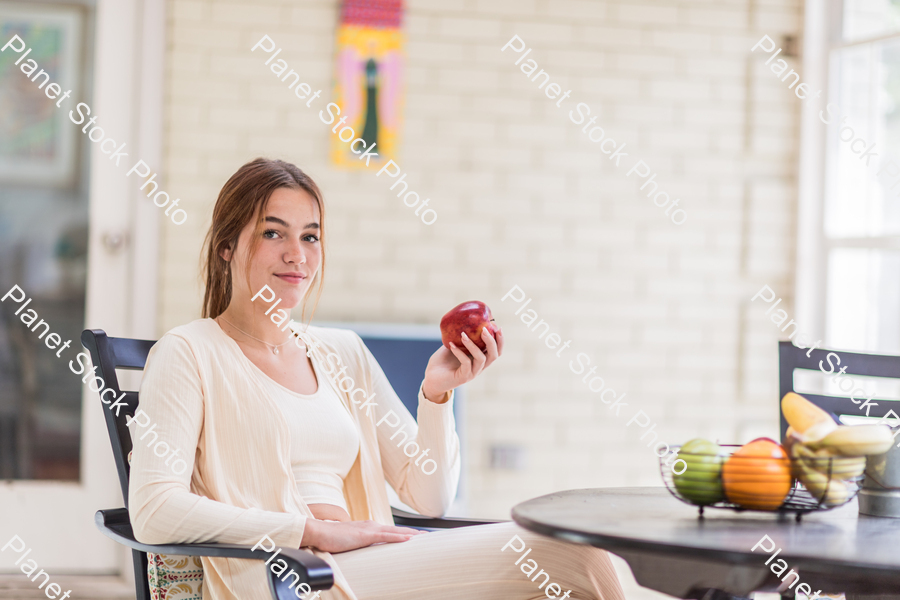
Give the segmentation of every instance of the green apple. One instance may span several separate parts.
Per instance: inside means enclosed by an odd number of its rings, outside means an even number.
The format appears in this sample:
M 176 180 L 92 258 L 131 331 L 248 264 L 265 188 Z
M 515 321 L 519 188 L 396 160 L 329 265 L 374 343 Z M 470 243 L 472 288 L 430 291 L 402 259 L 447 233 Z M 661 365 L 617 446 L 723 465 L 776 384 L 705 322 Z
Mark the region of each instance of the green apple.
M 683 497 L 698 505 L 704 505 L 711 504 L 724 499 L 721 474 L 724 458 L 721 454 L 721 449 L 718 444 L 701 438 L 696 438 L 683 445 L 677 455 L 686 463 L 687 467 L 680 475 L 673 472 L 673 478 L 676 489 Z

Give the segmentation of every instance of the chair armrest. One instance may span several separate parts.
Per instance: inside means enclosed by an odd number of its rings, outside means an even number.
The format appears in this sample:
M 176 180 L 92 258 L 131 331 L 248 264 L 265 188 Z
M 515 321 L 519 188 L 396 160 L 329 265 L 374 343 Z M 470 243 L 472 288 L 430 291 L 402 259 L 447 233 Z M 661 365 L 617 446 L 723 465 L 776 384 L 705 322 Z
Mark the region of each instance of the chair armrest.
M 102 533 L 115 541 L 138 551 L 172 555 L 268 560 L 277 548 L 270 552 L 245 546 L 213 543 L 199 544 L 170 544 L 156 545 L 140 543 L 135 539 L 127 509 L 99 510 L 95 515 L 95 523 Z M 305 582 L 314 590 L 322 590 L 332 588 L 334 581 L 333 573 L 330 565 L 310 552 L 292 548 L 281 548 L 277 558 L 283 558 L 291 570 L 300 575 L 299 582 Z M 285 599 L 292 597 L 296 600 L 293 590 L 288 589 L 288 584 L 283 582 L 269 569 L 269 584 L 274 598 Z
M 469 519 L 453 517 L 448 517 L 436 518 L 423 516 L 396 508 L 391 507 L 393 517 L 396 525 L 401 526 L 424 528 L 444 529 L 464 527 L 505 522 L 505 521 L 490 520 L 484 519 Z

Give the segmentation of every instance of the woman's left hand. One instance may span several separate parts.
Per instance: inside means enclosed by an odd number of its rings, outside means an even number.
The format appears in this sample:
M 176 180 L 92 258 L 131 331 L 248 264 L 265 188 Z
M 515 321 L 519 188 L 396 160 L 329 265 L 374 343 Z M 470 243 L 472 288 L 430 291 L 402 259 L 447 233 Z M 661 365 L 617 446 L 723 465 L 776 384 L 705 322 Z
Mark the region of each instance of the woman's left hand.
M 470 352 L 470 357 L 457 344 L 450 342 L 450 351 L 444 345 L 432 355 L 426 368 L 423 386 L 423 393 L 428 400 L 438 403 L 446 402 L 445 393 L 472 380 L 501 355 L 503 348 L 503 338 L 502 331 L 498 330 L 495 338 L 485 326 L 482 330 L 482 339 L 486 346 L 485 352 L 481 350 L 463 333 L 459 342 Z

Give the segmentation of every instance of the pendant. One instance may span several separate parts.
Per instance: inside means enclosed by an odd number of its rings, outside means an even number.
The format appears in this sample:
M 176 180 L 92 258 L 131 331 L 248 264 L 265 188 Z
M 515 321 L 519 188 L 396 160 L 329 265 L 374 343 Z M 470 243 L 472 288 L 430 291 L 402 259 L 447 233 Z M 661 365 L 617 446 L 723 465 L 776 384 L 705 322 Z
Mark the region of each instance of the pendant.
M 273 353 L 277 355 L 279 352 L 278 348 L 277 347 L 273 347 Z

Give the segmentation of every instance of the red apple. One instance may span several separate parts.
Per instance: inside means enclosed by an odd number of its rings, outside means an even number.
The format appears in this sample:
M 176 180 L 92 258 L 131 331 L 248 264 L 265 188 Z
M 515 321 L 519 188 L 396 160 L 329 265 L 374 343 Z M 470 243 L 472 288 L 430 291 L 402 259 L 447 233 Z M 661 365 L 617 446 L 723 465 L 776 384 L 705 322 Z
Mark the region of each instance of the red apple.
M 771 438 L 767 437 L 758 437 L 748 443 L 751 443 L 761 441 L 767 441 L 777 445 L 780 443 Z
M 495 324 L 489 307 L 481 301 L 467 301 L 453 308 L 442 317 L 440 324 L 443 345 L 448 348 L 451 341 L 459 348 L 468 355 L 470 354 L 462 342 L 461 335 L 463 331 L 475 345 L 483 351 L 487 348 L 482 338 L 482 329 L 486 327 L 493 336 L 500 328 Z

